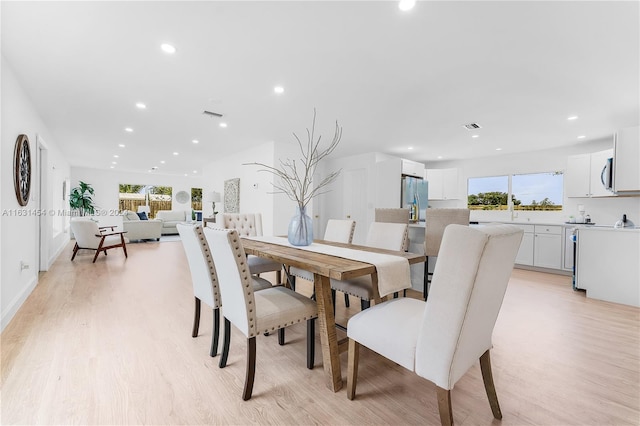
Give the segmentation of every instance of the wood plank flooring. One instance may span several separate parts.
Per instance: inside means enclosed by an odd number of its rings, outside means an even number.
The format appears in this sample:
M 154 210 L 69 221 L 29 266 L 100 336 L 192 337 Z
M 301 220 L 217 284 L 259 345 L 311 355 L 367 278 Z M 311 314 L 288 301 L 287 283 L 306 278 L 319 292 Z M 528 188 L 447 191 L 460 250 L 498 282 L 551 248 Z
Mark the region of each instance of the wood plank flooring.
M 245 369 L 245 338 L 233 330 L 228 367 L 219 370 L 217 358 L 208 357 L 213 315 L 204 305 L 199 337 L 191 338 L 193 296 L 187 262 L 180 242 L 129 244 L 129 259 L 117 250 L 91 264 L 91 253 L 81 253 L 70 263 L 72 245 L 60 256 L 1 335 L 1 424 L 283 424 L 287 425 L 440 424 L 434 385 L 365 348 L 361 350 L 357 399 L 348 401 L 345 387 L 335 394 L 326 389 L 319 351 L 314 371 L 305 368 L 305 324 L 287 328 L 286 346 L 278 346 L 276 334 L 257 338 L 257 365 L 253 399 L 244 403 L 241 398 Z M 569 277 L 515 269 L 495 329 L 491 355 L 496 387 L 504 417 L 501 422 L 494 420 L 484 390 L 478 363 L 457 383 L 452 393 L 454 422 L 459 425 L 640 425 L 640 309 L 587 299 L 583 293 L 572 291 Z M 355 298 L 348 310 L 339 296 L 336 318 L 340 324 L 360 308 Z M 309 295 L 312 285 L 299 280 L 298 290 Z M 342 374 L 346 380 L 347 353 L 341 354 Z

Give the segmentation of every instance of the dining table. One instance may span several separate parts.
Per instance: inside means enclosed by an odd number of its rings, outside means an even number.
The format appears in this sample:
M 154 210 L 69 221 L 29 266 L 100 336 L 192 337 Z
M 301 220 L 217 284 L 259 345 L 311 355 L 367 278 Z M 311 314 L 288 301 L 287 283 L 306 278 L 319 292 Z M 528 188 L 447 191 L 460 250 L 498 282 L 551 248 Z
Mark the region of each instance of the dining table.
M 403 257 L 411 264 L 423 262 L 427 259 L 424 254 L 379 249 L 371 247 L 320 240 L 314 240 L 313 244 L 322 246 L 324 252 L 320 253 L 289 245 L 280 244 L 249 237 L 242 237 L 242 244 L 247 255 L 254 255 L 273 260 L 287 267 L 297 267 L 313 273 L 315 295 L 318 309 L 319 332 L 321 340 L 324 373 L 327 387 L 335 393 L 342 388 L 342 377 L 339 354 L 347 350 L 348 344 L 347 338 L 338 341 L 337 336 L 335 318 L 332 301 L 330 279 L 341 280 L 346 280 L 366 275 L 371 275 L 374 291 L 374 303 L 380 303 L 382 299 L 377 291 L 378 275 L 375 264 L 343 257 L 331 253 L 331 247 L 348 249 Z

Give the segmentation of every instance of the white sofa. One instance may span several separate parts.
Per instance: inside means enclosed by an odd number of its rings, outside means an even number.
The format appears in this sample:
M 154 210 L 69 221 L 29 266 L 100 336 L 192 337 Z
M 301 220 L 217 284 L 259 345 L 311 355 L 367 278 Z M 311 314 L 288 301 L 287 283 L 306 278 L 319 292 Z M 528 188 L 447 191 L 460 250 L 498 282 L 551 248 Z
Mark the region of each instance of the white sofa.
M 129 240 L 160 239 L 163 223 L 162 221 L 155 219 L 145 220 L 141 220 L 135 212 L 129 210 L 125 210 L 122 215 L 123 223 L 123 230 L 128 231 L 125 235 Z
M 176 226 L 179 223 L 183 223 L 191 219 L 191 211 L 162 210 L 159 210 L 156 214 L 156 218 L 162 222 L 162 235 L 166 235 L 179 234 Z

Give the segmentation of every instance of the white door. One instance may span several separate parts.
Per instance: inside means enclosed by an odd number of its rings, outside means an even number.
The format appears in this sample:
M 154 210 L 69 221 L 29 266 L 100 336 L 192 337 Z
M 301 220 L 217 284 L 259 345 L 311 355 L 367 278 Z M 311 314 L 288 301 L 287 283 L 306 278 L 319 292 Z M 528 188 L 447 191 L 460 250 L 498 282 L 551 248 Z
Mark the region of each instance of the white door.
M 366 190 L 367 192 L 366 177 L 367 173 L 365 168 L 348 170 L 343 171 L 344 175 L 343 202 L 343 215 L 342 219 L 348 219 L 355 220 L 356 224 L 353 243 L 358 244 L 364 244 L 367 235 L 368 225 L 366 218 Z

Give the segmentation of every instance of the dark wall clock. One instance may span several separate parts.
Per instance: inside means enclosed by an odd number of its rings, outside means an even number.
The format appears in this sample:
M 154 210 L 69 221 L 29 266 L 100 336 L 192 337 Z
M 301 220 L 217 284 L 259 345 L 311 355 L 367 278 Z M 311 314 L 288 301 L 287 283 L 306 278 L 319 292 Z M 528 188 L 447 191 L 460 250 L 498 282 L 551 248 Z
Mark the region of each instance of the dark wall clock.
M 28 135 L 22 134 L 17 137 L 14 152 L 14 184 L 17 200 L 21 206 L 26 206 L 29 200 L 29 196 L 31 187 L 31 153 L 29 145 Z

